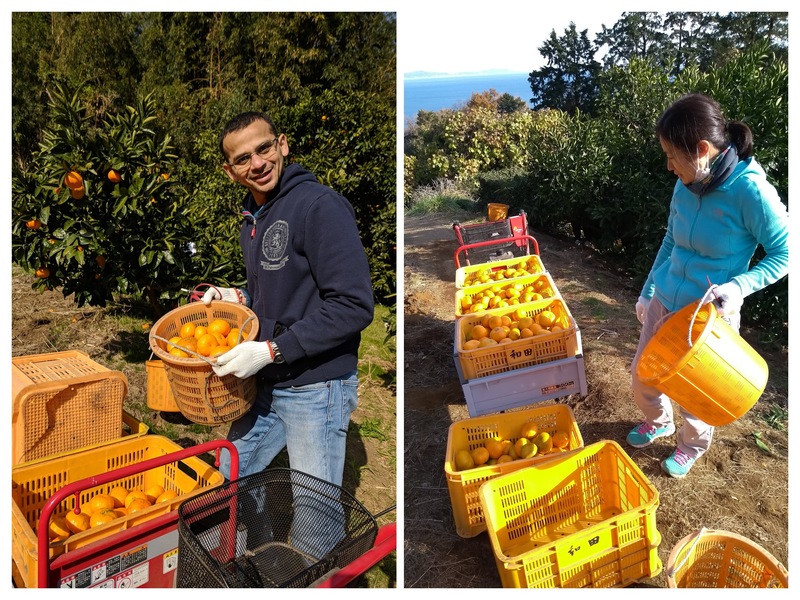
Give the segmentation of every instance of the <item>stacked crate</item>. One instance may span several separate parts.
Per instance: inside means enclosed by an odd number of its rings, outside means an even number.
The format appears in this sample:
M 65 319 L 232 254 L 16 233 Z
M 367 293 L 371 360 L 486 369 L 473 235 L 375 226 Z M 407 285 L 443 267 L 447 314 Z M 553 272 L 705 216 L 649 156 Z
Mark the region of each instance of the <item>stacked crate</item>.
M 531 255 L 458 267 L 455 280 L 456 290 L 454 336 L 454 360 L 470 415 L 475 416 L 492 413 L 572 394 L 586 395 L 587 387 L 579 329 L 564 300 L 538 255 Z M 557 329 L 496 345 L 471 349 L 464 348 L 473 327 L 480 324 L 486 316 L 507 316 L 513 321 L 522 316 L 536 320 L 543 311 L 554 313 Z M 505 306 L 499 306 L 485 301 L 487 290 L 495 296 L 513 289 L 515 301 Z M 533 290 L 540 296 L 528 297 L 525 290 Z
M 129 385 L 124 373 L 106 368 L 78 350 L 18 356 L 12 359 L 12 580 L 15 587 L 108 587 L 113 586 L 173 587 L 177 555 L 177 508 L 184 500 L 209 487 L 223 484 L 222 474 L 195 455 L 169 463 L 164 456 L 184 450 L 177 443 L 163 437 L 149 434 L 149 428 L 122 409 Z M 42 515 L 59 516 L 88 505 L 95 495 L 108 493 L 116 486 L 143 490 L 156 484 L 176 493 L 174 497 L 92 528 L 66 536 L 51 536 Z M 152 460 L 165 463 L 140 469 L 139 465 Z M 111 473 L 121 475 L 115 481 L 100 481 Z M 47 581 L 38 579 L 44 566 L 47 572 Z M 41 544 L 42 536 L 49 544 Z
M 572 394 L 587 394 L 580 330 L 539 255 L 535 254 L 505 258 L 461 267 L 456 259 L 453 357 L 471 417 L 450 425 L 444 468 L 457 535 L 467 538 L 487 532 L 503 587 L 555 588 L 622 587 L 657 575 L 663 567 L 657 552 L 661 539 L 655 520 L 659 494 L 626 453 L 612 440 L 585 446 L 572 410 L 565 404 L 528 405 Z M 515 445 L 531 423 L 538 432 L 568 434 L 568 444 L 548 447 L 529 456 L 495 456 L 483 463 L 464 461 L 463 452 L 474 453 L 490 439 Z M 470 340 L 477 326 L 487 326 L 491 317 L 518 324 L 512 340 L 484 346 Z M 523 321 L 532 331 L 519 334 Z

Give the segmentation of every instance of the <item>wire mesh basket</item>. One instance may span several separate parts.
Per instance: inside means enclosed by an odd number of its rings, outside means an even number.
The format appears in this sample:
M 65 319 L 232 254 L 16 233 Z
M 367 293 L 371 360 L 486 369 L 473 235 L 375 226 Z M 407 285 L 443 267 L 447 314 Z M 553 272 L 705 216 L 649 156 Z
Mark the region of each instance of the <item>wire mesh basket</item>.
M 372 547 L 378 531 L 376 520 L 362 504 L 341 487 L 296 470 L 278 468 L 266 470 L 237 479 L 184 502 L 178 510 L 179 557 L 176 587 L 211 588 L 254 588 L 309 587 L 329 573 L 348 565 Z

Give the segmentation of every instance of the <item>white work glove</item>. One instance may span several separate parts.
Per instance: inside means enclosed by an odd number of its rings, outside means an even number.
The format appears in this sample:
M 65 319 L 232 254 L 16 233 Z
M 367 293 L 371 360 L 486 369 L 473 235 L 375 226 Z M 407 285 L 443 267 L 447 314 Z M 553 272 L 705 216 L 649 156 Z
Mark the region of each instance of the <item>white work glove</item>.
M 723 316 L 730 316 L 739 312 L 743 304 L 743 295 L 739 285 L 735 280 L 721 285 L 712 285 L 712 294 L 707 294 L 705 304 L 713 300 Z
M 202 298 L 203 303 L 207 306 L 211 305 L 212 300 L 220 300 L 240 304 L 246 304 L 244 296 L 241 291 L 235 288 L 217 287 L 209 287 L 204 294 Z
M 651 300 L 643 297 L 644 296 L 639 296 L 635 308 L 637 318 L 642 325 L 643 325 L 645 317 L 650 301 Z
M 267 365 L 273 363 L 274 357 L 269 341 L 245 341 L 218 356 L 215 363 L 212 367 L 217 376 L 221 377 L 232 374 L 241 379 L 245 379 L 255 374 Z

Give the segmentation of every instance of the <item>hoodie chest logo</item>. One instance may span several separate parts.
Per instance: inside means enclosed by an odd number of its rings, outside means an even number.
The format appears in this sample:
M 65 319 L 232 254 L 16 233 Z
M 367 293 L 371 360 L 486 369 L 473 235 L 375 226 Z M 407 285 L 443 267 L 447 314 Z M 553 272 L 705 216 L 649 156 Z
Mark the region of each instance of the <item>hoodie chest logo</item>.
M 272 224 L 265 232 L 262 238 L 262 253 L 265 259 L 261 261 L 261 266 L 266 270 L 274 270 L 282 268 L 289 258 L 285 254 L 289 237 L 289 227 L 286 221 L 279 220 Z

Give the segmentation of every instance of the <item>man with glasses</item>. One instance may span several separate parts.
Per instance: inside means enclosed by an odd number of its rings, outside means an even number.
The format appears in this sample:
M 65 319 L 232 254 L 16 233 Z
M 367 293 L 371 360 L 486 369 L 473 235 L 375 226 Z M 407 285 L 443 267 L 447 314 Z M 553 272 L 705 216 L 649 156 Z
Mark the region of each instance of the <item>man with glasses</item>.
M 372 322 L 374 304 L 368 263 L 357 228 L 354 210 L 345 198 L 317 181 L 313 174 L 296 163 L 288 162 L 289 146 L 285 134 L 279 134 L 268 115 L 250 111 L 232 118 L 219 137 L 226 175 L 247 189 L 243 204 L 240 242 L 246 267 L 247 289 L 209 288 L 202 299 L 207 305 L 214 299 L 247 304 L 259 318 L 259 339 L 244 341 L 218 357 L 213 371 L 220 376 L 257 377 L 257 401 L 247 414 L 231 424 L 228 437 L 238 449 L 242 476 L 263 470 L 285 446 L 289 454 L 290 467 L 341 486 L 342 482 L 347 431 L 351 412 L 357 407 L 357 367 L 360 332 Z M 221 471 L 229 478 L 229 455 L 222 452 Z

